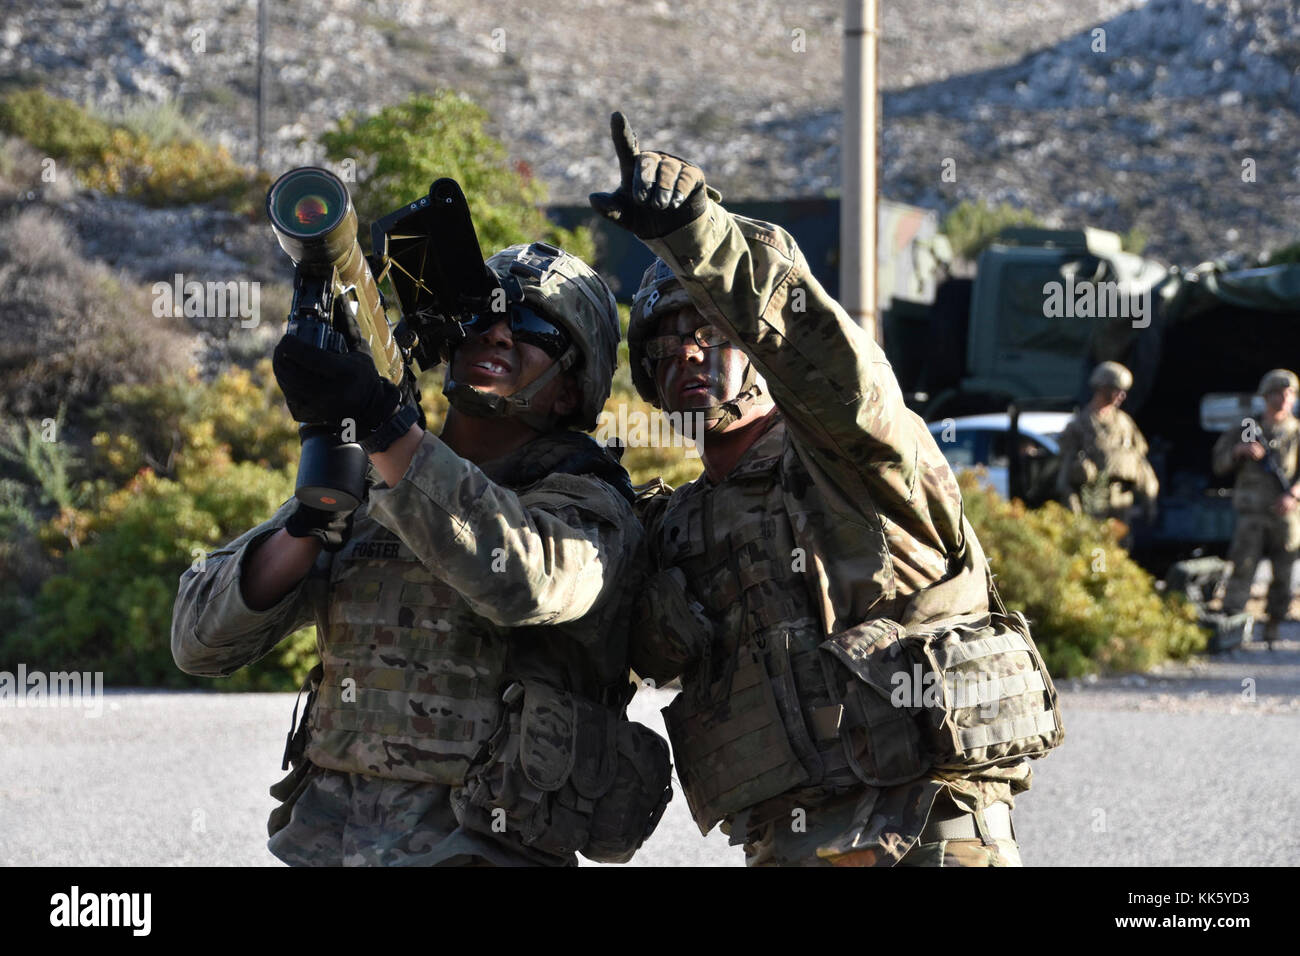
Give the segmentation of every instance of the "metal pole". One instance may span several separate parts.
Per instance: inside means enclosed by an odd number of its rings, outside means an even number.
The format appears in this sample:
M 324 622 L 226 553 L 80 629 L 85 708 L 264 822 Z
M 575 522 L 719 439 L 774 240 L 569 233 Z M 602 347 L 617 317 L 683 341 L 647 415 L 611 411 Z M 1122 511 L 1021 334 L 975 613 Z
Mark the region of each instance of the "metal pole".
M 850 317 L 880 342 L 881 332 L 877 318 L 877 184 L 876 173 L 878 0 L 845 0 L 843 76 L 844 97 L 843 114 L 840 267 L 840 300 Z
M 259 172 L 264 170 L 265 105 L 267 88 L 265 73 L 265 51 L 267 28 L 267 0 L 258 0 L 257 37 L 256 133 L 256 162 Z

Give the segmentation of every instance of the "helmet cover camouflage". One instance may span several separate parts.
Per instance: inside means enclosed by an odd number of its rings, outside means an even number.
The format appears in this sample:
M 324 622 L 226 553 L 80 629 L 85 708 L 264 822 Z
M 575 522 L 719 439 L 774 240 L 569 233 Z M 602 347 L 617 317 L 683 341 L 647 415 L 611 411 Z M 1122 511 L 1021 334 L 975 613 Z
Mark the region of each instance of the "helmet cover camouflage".
M 1264 396 L 1271 392 L 1288 388 L 1295 390 L 1300 390 L 1295 373 L 1285 369 L 1275 369 L 1266 373 L 1260 381 L 1257 394 Z
M 660 403 L 652 369 L 646 361 L 645 342 L 656 334 L 659 321 L 663 316 L 692 305 L 689 295 L 666 263 L 657 257 L 644 274 L 632 304 L 628 332 L 629 356 L 633 383 L 642 399 L 659 407 Z
M 614 296 L 605 281 L 582 260 L 549 244 L 536 242 L 511 246 L 492 255 L 485 263 L 509 285 L 517 281 L 523 302 L 567 331 L 581 357 L 576 363 L 575 373 L 581 394 L 580 405 L 572 420 L 586 432 L 596 427 L 598 417 L 611 391 L 620 334 L 618 314 Z M 527 412 L 527 403 L 545 381 L 539 379 L 509 398 L 520 398 L 524 404 L 505 402 L 474 402 L 476 413 L 485 414 L 487 405 L 501 409 L 497 414 L 514 414 L 541 428 L 546 424 Z M 454 401 L 461 392 L 479 392 L 463 384 L 444 390 Z M 567 369 L 574 359 L 562 356 L 555 364 Z
M 1132 387 L 1133 377 L 1128 368 L 1118 362 L 1108 361 L 1099 364 L 1093 371 L 1089 379 L 1089 386 L 1094 389 L 1103 388 L 1112 388 L 1127 391 Z

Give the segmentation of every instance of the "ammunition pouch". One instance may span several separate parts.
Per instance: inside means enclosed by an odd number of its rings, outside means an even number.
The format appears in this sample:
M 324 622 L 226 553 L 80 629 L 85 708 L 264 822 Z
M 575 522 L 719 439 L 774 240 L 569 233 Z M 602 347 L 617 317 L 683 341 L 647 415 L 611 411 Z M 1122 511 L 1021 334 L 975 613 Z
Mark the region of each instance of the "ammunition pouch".
M 836 634 L 820 646 L 841 666 L 832 663 L 828 683 L 837 705 L 841 706 L 840 735 L 850 768 L 861 782 L 875 786 L 889 786 L 916 779 L 930 767 L 922 737 L 922 725 L 913 709 L 896 703 L 894 674 L 902 672 L 911 678 L 912 665 L 901 639 L 902 626 L 886 619 L 877 619 Z
M 597 862 L 627 862 L 655 829 L 671 797 L 671 766 L 666 742 L 646 726 L 624 719 L 608 707 L 538 681 L 511 683 L 503 696 L 506 707 L 503 719 L 468 772 L 465 785 L 452 791 L 452 806 L 462 825 L 486 833 L 512 833 L 526 846 L 562 857 L 578 852 Z
M 1130 489 L 1142 481 L 1144 459 L 1137 453 L 1136 449 L 1125 447 L 1112 453 L 1107 469 L 1111 480 L 1125 482 Z
M 874 620 L 836 634 L 821 645 L 842 667 L 832 686 L 844 707 L 841 735 L 851 767 L 864 783 L 881 787 L 902 783 L 933 770 L 969 773 L 1043 755 L 1060 744 L 1064 736 L 1056 691 L 1022 615 L 997 611 L 928 625 L 912 631 L 889 619 Z
M 703 834 L 728 816 L 798 788 L 846 789 L 863 784 L 879 787 L 900 785 L 932 771 L 973 772 L 1043 755 L 1061 742 L 1063 734 L 1056 692 L 1022 616 L 980 612 L 909 631 L 895 621 L 879 618 L 841 632 L 805 652 L 793 631 L 744 645 L 716 681 L 690 681 L 663 713 L 692 816 Z M 825 698 L 799 700 L 795 693 L 795 674 L 804 689 L 821 682 Z M 808 668 L 820 668 L 819 680 L 809 678 Z

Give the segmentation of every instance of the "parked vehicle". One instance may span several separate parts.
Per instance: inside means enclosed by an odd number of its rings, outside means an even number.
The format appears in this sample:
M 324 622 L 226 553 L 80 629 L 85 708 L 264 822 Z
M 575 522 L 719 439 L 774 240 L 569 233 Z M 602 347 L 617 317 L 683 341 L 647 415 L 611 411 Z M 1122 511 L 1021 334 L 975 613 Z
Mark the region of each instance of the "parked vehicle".
M 1211 473 L 1210 454 L 1217 435 L 1251 413 L 1252 392 L 1267 369 L 1300 365 L 1300 265 L 1235 270 L 1210 262 L 1186 271 L 1123 252 L 1117 235 L 1096 230 L 1010 229 L 980 255 L 975 279 L 951 279 L 939 286 L 930 310 L 895 302 L 886 316 L 885 348 L 911 406 L 929 423 L 1018 409 L 1067 411 L 1089 400 L 1088 375 L 1099 362 L 1115 359 L 1131 369 L 1135 380 L 1123 407 L 1135 420 L 1150 445 L 1149 459 L 1161 484 L 1156 524 L 1135 528 L 1131 551 L 1151 570 L 1159 574 L 1173 561 L 1199 554 L 1226 554 L 1234 523 L 1230 488 Z M 1019 471 L 1013 457 L 1007 490 L 1022 498 L 1050 496 L 1031 462 Z M 1071 308 L 1052 309 L 1054 291 L 1060 289 Z
M 1054 496 L 1059 450 L 1058 437 L 1071 417 L 1067 412 L 1026 412 L 1019 415 L 1013 433 L 1011 415 L 1004 412 L 944 419 L 929 423 L 928 427 L 945 457 L 955 470 L 968 469 L 980 466 L 981 481 L 1005 498 L 1011 497 L 1011 474 L 1015 448 L 1024 471 L 1026 491 L 1016 494 L 1034 506 Z

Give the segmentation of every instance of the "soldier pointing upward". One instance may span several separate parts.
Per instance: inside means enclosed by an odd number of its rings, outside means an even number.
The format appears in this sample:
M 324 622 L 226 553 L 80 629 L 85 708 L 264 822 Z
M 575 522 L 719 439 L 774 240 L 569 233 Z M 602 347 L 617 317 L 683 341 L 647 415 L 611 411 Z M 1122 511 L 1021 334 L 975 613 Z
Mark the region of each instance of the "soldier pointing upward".
M 1020 860 L 1009 817 L 1014 795 L 1030 785 L 1025 753 L 1045 751 L 1058 740 L 1054 697 L 1027 633 L 990 633 L 990 576 L 951 470 L 921 420 L 905 408 L 895 376 L 877 346 L 820 287 L 791 237 L 779 227 L 727 213 L 696 166 L 666 153 L 640 151 L 624 116 L 613 115 L 613 134 L 622 177 L 618 190 L 590 197 L 596 210 L 640 238 L 661 258 L 647 271 L 633 305 L 629 341 L 633 378 L 641 396 L 670 412 L 702 412 L 708 424 L 702 445 L 706 475 L 646 508 L 648 540 L 658 569 L 635 621 L 633 664 L 639 674 L 662 681 L 681 675 L 684 690 L 665 712 L 683 787 L 702 833 L 720 822 L 754 865 L 1015 865 Z M 904 656 L 919 647 L 903 632 L 958 617 L 986 640 L 987 656 L 944 651 L 944 662 L 979 660 L 990 674 L 1009 667 L 1020 672 L 986 699 L 1000 717 L 983 724 L 971 711 L 922 713 L 909 693 L 891 707 L 891 685 L 924 671 Z M 979 756 L 946 754 L 931 718 L 947 726 L 948 742 L 982 750 Z

